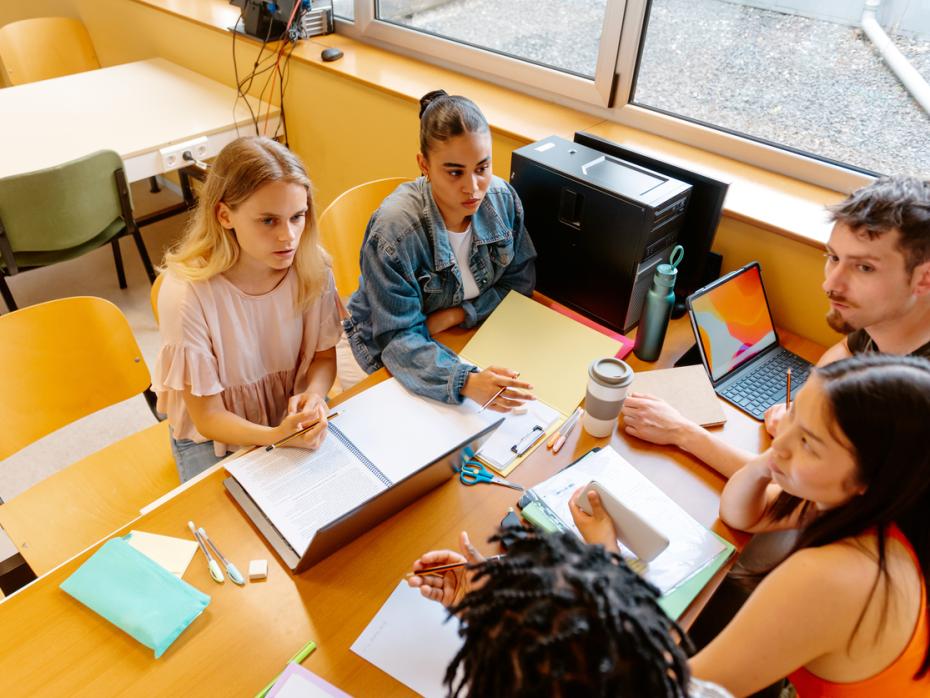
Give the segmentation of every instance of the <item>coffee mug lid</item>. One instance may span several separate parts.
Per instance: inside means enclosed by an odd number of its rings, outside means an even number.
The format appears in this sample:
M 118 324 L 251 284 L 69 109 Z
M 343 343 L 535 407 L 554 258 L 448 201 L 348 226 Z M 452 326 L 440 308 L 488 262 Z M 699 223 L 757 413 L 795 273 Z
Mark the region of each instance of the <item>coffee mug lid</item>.
M 608 357 L 606 358 L 598 359 L 591 363 L 589 370 L 589 376 L 594 380 L 607 385 L 616 386 L 622 386 L 631 383 L 633 378 L 633 371 L 631 367 L 623 361 L 614 357 Z

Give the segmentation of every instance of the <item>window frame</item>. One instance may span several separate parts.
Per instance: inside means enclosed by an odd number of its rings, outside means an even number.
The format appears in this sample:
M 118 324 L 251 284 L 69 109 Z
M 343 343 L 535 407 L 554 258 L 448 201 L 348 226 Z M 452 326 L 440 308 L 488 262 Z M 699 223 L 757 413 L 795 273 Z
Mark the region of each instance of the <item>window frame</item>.
M 501 85 L 510 89 L 735 160 L 799 180 L 837 191 L 851 191 L 873 181 L 874 173 L 798 150 L 786 145 L 767 141 L 679 115 L 631 103 L 651 0 L 607 0 L 594 81 L 485 49 L 384 21 L 376 18 L 375 0 L 354 0 L 355 20 L 335 17 L 337 32 L 384 49 Z
M 593 79 L 506 55 L 493 50 L 438 36 L 376 18 L 376 0 L 355 0 L 355 22 L 340 18 L 336 20 L 338 31 L 354 38 L 462 72 L 476 73 L 490 79 L 501 80 L 516 87 L 555 93 L 579 103 L 607 107 L 610 102 L 622 29 L 622 22 L 626 0 L 606 0 L 606 4 L 595 72 Z

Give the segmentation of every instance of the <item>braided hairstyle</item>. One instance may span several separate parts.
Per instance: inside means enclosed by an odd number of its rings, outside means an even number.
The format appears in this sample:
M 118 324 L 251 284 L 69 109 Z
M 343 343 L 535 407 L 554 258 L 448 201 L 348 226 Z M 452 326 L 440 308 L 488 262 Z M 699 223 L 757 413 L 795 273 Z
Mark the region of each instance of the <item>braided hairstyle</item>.
M 548 536 L 531 533 L 512 541 L 506 557 L 477 566 L 474 589 L 450 612 L 461 617 L 464 642 L 444 676 L 451 696 L 586 696 L 678 698 L 686 696 L 690 676 L 685 651 L 678 643 L 691 647 L 682 630 L 658 607 L 658 591 L 629 568 L 619 556 L 600 547 L 586 544 L 570 533 Z

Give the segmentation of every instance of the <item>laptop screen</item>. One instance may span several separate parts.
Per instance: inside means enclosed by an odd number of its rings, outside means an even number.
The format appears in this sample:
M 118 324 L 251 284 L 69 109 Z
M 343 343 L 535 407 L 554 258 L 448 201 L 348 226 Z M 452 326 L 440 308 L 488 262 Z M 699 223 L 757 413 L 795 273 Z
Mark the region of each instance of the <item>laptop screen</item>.
M 765 295 L 758 264 L 752 264 L 705 292 L 692 296 L 690 300 L 694 321 L 711 376 L 715 382 L 765 349 L 778 343 Z

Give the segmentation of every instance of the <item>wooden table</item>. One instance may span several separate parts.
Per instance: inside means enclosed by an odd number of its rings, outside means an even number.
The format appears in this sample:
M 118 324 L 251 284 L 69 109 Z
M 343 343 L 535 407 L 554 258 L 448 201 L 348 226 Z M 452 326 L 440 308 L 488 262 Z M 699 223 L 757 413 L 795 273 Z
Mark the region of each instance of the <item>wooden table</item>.
M 217 471 L 125 527 L 181 537 L 187 536 L 186 523 L 190 518 L 206 528 L 225 554 L 242 569 L 254 558 L 269 559 L 268 581 L 240 586 L 212 583 L 199 553 L 185 575 L 187 581 L 213 596 L 211 605 L 158 661 L 151 652 L 57 588 L 93 551 L 85 552 L 0 604 L 0 695 L 110 695 L 122 692 L 137 695 L 253 695 L 311 638 L 319 644 L 305 666 L 354 696 L 407 696 L 411 691 L 348 650 L 419 554 L 431 548 L 454 547 L 459 530 L 468 529 L 475 542 L 487 539 L 518 494 L 504 487 L 463 487 L 454 478 L 306 572 L 294 577 L 284 568 L 222 488 L 225 472 Z M 739 545 L 746 540 L 718 522 L 717 507 L 723 479 L 685 454 L 615 434 L 609 443 L 702 523 Z M 576 429 L 557 456 L 539 448 L 510 478 L 531 487 L 592 447 L 603 443 Z M 727 439 L 756 451 L 767 444 L 761 424 L 725 405 L 728 421 L 721 431 Z M 688 322 L 673 322 L 662 359 L 652 366 L 629 358 L 636 370 L 669 366 L 692 343 Z M 799 338 L 784 336 L 787 346 L 810 359 L 816 359 L 820 348 Z M 471 333 L 452 330 L 441 338 L 453 349 L 461 349 Z M 687 612 L 685 623 L 690 622 L 720 579 L 712 583 Z M 342 400 L 386 378 L 382 370 L 343 395 Z
M 114 150 L 124 159 L 127 179 L 131 182 L 176 169 L 186 162 L 166 163 L 160 151 L 194 139 L 204 138 L 200 159 L 212 158 L 239 134 L 254 133 L 249 108 L 233 88 L 160 58 L 154 58 L 12 87 L 0 89 L 0 112 L 3 116 L 3 127 L 0 131 L 0 178 L 54 166 L 102 149 Z M 254 111 L 265 113 L 269 106 L 250 96 L 249 103 Z M 271 130 L 275 127 L 279 110 L 271 106 Z

